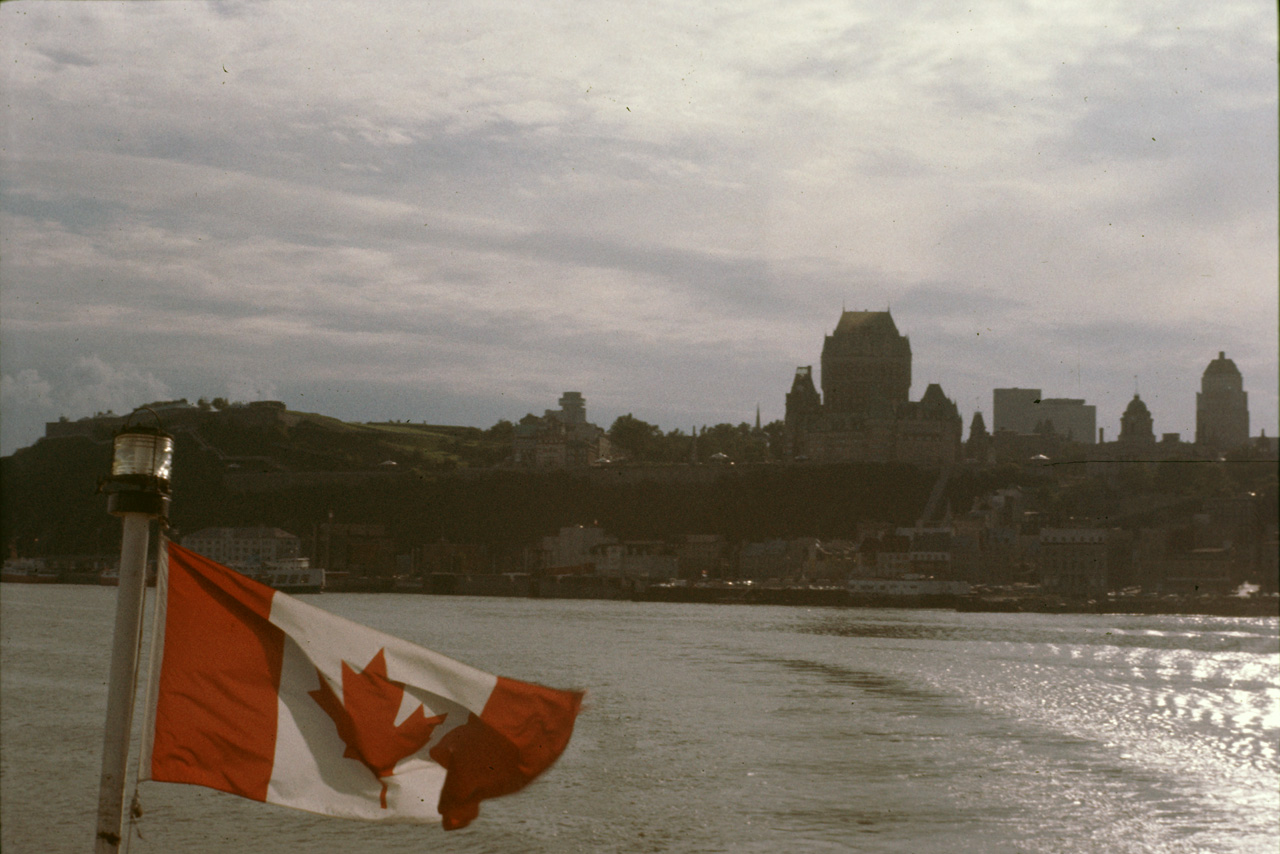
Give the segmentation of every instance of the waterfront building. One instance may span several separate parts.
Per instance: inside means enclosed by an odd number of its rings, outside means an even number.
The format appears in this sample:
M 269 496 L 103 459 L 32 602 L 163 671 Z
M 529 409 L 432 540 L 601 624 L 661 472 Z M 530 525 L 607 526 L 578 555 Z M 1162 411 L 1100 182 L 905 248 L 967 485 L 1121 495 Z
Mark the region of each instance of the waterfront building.
M 1074 596 L 1103 596 L 1108 588 L 1107 563 L 1107 531 L 1093 528 L 1044 528 L 1039 531 L 1039 565 L 1041 586 L 1044 590 Z
M 1249 441 L 1249 418 L 1247 394 L 1243 389 L 1242 375 L 1233 361 L 1225 357 L 1225 352 L 1220 351 L 1217 359 L 1210 362 L 1202 376 L 1201 391 L 1196 394 L 1196 444 L 1220 448 L 1226 450 L 1238 448 Z
M 540 544 L 541 566 L 548 569 L 575 567 L 583 568 L 594 567 L 596 560 L 596 548 L 602 545 L 617 542 L 601 528 L 579 525 L 562 527 L 556 535 L 543 537 Z
M 1157 589 L 1162 593 L 1193 595 L 1215 594 L 1225 595 L 1238 585 L 1234 578 L 1237 561 L 1236 548 L 1229 544 L 1221 547 L 1193 549 L 1185 551 L 1167 553 L 1162 560 L 1163 576 L 1160 580 Z
M 439 542 L 426 543 L 413 550 L 411 558 L 412 573 L 418 576 L 427 576 L 440 573 L 465 574 L 476 574 L 491 571 L 491 563 L 486 545 L 477 543 L 453 543 L 443 540 Z
M 678 574 L 678 561 L 673 549 L 663 541 L 627 541 L 602 543 L 591 548 L 597 575 L 608 578 L 623 578 L 637 581 L 658 582 L 676 578 Z
M 681 577 L 693 579 L 721 577 L 724 573 L 728 548 L 726 541 L 720 534 L 688 534 L 675 548 Z
M 349 579 L 392 578 L 397 572 L 395 543 L 384 523 L 335 523 L 330 521 L 318 525 L 315 558 L 327 571 L 327 579 L 336 581 L 340 584 Z
M 777 539 L 760 542 L 743 542 L 738 551 L 738 568 L 737 573 L 739 578 L 759 582 L 775 583 L 785 580 L 792 580 L 801 576 L 806 566 L 811 564 L 816 557 L 819 541 L 814 538 L 801 538 L 793 540 Z
M 802 577 L 812 583 L 845 583 L 849 578 L 860 576 L 860 563 L 858 542 L 850 540 L 825 540 L 818 543 L 811 556 L 807 559 L 802 571 Z
M 230 567 L 260 566 L 270 563 L 299 558 L 301 553 L 301 539 L 281 529 L 272 527 L 241 528 L 215 527 L 202 529 L 182 538 L 183 546 L 209 559 Z

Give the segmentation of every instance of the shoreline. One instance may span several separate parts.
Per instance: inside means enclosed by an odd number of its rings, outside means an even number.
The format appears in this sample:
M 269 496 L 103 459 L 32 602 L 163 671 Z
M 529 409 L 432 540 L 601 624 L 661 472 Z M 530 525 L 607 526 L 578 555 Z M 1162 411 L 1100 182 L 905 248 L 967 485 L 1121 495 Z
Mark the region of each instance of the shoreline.
M 1069 599 L 1049 594 L 1026 592 L 1018 593 L 894 595 L 856 592 L 840 587 L 767 587 L 751 585 L 661 585 L 641 586 L 623 579 L 593 576 L 536 578 L 522 574 L 474 575 L 434 575 L 420 585 L 407 586 L 385 578 L 324 588 L 329 593 L 370 593 L 507 598 L 621 600 L 682 604 L 763 605 L 873 609 L 931 609 L 973 613 L 1096 614 L 1151 616 L 1280 617 L 1280 597 L 1274 596 L 1129 596 L 1091 600 Z M 21 578 L 5 577 L 4 583 L 34 583 L 100 586 L 114 582 L 88 573 Z M 320 593 L 313 589 L 280 591 L 288 593 Z
M 860 594 L 838 588 L 651 588 L 634 597 L 639 601 L 822 606 L 832 607 L 954 610 L 963 613 L 1012 613 L 1210 616 L 1231 617 L 1280 617 L 1280 598 L 1219 596 L 1205 597 L 1128 597 L 1100 600 L 1073 600 L 1042 594 L 998 595 L 967 595 L 941 594 L 914 596 Z

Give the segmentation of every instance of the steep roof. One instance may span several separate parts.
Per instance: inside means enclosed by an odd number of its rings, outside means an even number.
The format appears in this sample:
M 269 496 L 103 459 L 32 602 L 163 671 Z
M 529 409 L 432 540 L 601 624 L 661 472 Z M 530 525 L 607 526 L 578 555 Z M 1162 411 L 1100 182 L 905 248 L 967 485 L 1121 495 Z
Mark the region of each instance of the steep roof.
M 791 391 L 794 393 L 799 392 L 816 394 L 816 389 L 812 377 L 812 366 L 801 366 L 797 367 Z
M 833 334 L 873 331 L 883 333 L 889 333 L 897 337 L 899 333 L 889 311 L 878 312 L 868 311 L 843 311 Z
M 919 403 L 919 407 L 922 412 L 934 417 L 949 417 L 960 420 L 959 410 L 954 402 L 947 398 L 939 383 L 929 383 Z
M 1241 375 L 1233 360 L 1226 358 L 1224 351 L 1220 351 L 1218 358 L 1210 362 L 1204 371 L 1204 375 L 1227 374 L 1236 377 L 1240 377 Z

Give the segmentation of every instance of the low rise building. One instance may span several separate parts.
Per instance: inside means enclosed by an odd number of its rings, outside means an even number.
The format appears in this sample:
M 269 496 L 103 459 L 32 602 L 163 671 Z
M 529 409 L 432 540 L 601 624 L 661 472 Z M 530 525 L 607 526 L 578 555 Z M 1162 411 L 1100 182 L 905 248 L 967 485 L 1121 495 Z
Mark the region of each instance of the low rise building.
M 395 542 L 389 535 L 385 525 L 377 523 L 326 523 L 319 526 L 316 559 L 329 574 L 336 578 L 393 578 L 397 573 Z
M 578 525 L 562 527 L 556 535 L 543 537 L 540 544 L 540 565 L 543 570 L 595 567 L 598 557 L 597 547 L 617 542 L 615 538 L 610 537 L 602 528 Z
M 214 561 L 230 567 L 253 567 L 295 559 L 301 555 L 301 542 L 300 538 L 281 529 L 270 527 L 242 528 L 216 527 L 202 529 L 181 538 L 183 546 Z
M 1108 588 L 1107 545 L 1107 530 L 1091 528 L 1058 528 L 1042 527 L 1039 533 L 1039 570 L 1041 587 L 1046 590 L 1070 596 L 1104 596 Z
M 1234 548 L 1229 547 L 1193 549 L 1189 551 L 1166 554 L 1163 559 L 1163 575 L 1159 583 L 1159 590 L 1164 593 L 1197 595 L 1210 594 L 1222 595 L 1230 592 L 1238 585 L 1235 580 L 1237 559 Z
M 412 573 L 419 576 L 443 573 L 462 574 L 478 574 L 492 571 L 487 546 L 476 543 L 454 543 L 443 541 L 421 545 L 412 554 Z
M 627 541 L 605 543 L 592 547 L 597 575 L 608 578 L 622 578 L 639 581 L 655 582 L 673 579 L 678 576 L 678 563 L 673 549 L 662 541 Z
M 728 547 L 723 537 L 717 534 L 688 534 L 683 542 L 677 545 L 676 551 L 681 577 L 689 579 L 718 578 L 723 576 L 727 561 Z
M 778 539 L 759 542 L 746 542 L 741 545 L 738 554 L 738 577 L 745 580 L 761 581 L 797 579 L 802 575 L 806 566 L 812 563 L 816 555 L 819 542 L 814 538 L 801 538 L 792 540 Z
M 594 464 L 609 455 L 609 444 L 606 431 L 586 421 L 585 401 L 580 392 L 566 391 L 558 401 L 561 408 L 557 410 L 546 410 L 541 418 L 530 416 L 514 427 L 512 458 L 515 465 L 531 468 L 546 469 L 583 467 Z

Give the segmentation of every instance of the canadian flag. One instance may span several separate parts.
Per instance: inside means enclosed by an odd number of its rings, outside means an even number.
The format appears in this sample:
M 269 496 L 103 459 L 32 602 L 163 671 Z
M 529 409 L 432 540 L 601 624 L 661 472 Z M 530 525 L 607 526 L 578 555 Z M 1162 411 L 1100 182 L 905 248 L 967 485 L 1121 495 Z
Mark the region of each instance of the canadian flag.
M 441 821 L 446 830 L 464 827 L 478 815 L 480 800 L 519 791 L 558 758 L 569 741 L 583 695 L 490 675 L 431 651 L 339 617 L 278 592 L 171 542 L 157 597 L 164 629 L 157 637 L 140 776 L 144 779 L 201 785 L 253 799 L 329 815 L 363 819 Z

